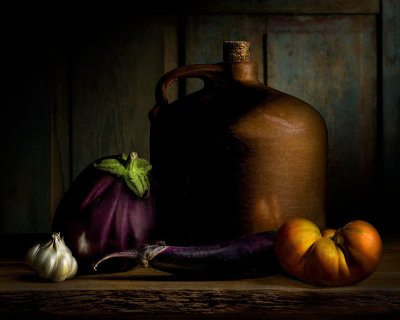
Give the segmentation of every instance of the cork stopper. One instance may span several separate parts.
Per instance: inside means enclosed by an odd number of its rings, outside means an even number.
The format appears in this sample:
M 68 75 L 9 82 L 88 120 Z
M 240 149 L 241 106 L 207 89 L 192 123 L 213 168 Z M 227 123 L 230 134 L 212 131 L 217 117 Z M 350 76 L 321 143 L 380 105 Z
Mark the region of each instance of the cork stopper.
M 250 62 L 250 42 L 244 41 L 224 41 L 223 44 L 223 58 L 225 63 Z

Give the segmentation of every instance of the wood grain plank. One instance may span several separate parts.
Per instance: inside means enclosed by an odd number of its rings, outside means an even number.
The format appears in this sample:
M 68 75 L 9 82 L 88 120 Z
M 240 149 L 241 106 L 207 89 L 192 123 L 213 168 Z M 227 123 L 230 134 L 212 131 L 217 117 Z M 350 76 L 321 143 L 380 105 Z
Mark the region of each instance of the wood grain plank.
M 195 15 L 188 16 L 185 27 L 185 65 L 196 64 L 205 64 L 222 62 L 223 58 L 223 41 L 228 40 L 242 40 L 251 42 L 251 59 L 259 64 L 258 75 L 261 82 L 264 78 L 263 61 L 263 31 L 265 27 L 265 19 L 261 19 L 245 15 L 228 15 L 224 16 L 212 15 Z M 202 82 L 199 80 L 187 80 L 187 93 L 195 91 L 202 87 Z
M 392 220 L 397 218 L 399 210 L 398 199 L 400 199 L 400 22 L 399 18 L 400 14 L 400 1 L 384 0 L 382 3 L 382 17 L 383 21 L 382 32 L 382 115 L 383 140 L 382 144 L 383 158 L 383 202 Z M 393 230 L 395 224 L 392 224 Z
M 376 26 L 374 16 L 276 16 L 268 18 L 267 39 L 267 47 L 268 85 L 298 97 L 314 106 L 323 116 L 327 124 L 329 140 L 328 215 L 328 224 L 333 226 L 347 222 L 355 218 L 371 219 L 375 223 L 379 218 L 372 210 L 377 201 L 376 195 L 376 114 L 377 94 L 376 90 L 377 70 Z
M 151 8 L 145 4 L 143 8 L 147 11 L 151 10 L 173 13 L 220 14 L 366 14 L 379 12 L 379 0 L 366 0 L 362 1 L 356 0 L 277 0 L 265 0 L 261 1 L 253 0 L 222 0 L 217 1 L 209 0 L 204 0 L 200 2 L 192 1 L 188 1 L 184 2 L 176 0 L 166 2 L 161 2 Z
M 172 34 L 167 29 L 175 29 L 175 19 L 167 16 L 137 16 L 131 17 L 125 15 L 115 23 L 105 23 L 101 21 L 93 27 L 89 25 L 82 31 L 77 32 L 72 54 L 72 170 L 74 178 L 90 162 L 102 156 L 137 151 L 141 157 L 149 158 L 149 122 L 147 114 L 154 104 L 154 88 L 158 80 L 165 71 L 165 51 L 168 46 L 173 46 L 166 34 Z
M 249 316 L 254 315 L 267 315 L 278 313 L 285 315 L 294 315 L 333 314 L 338 316 L 355 315 L 373 315 L 377 317 L 382 314 L 399 312 L 398 305 L 400 294 L 396 292 L 371 291 L 355 295 L 344 292 L 337 294 L 331 294 L 327 291 L 323 296 L 315 295 L 308 296 L 301 293 L 289 293 L 284 298 L 275 290 L 250 291 L 212 290 L 165 290 L 161 291 L 155 290 L 119 290 L 101 291 L 93 290 L 89 292 L 73 291 L 50 291 L 39 294 L 31 291 L 21 294 L 0 293 L 2 304 L 2 312 L 6 302 L 7 310 L 14 309 L 21 313 L 39 312 L 55 315 L 78 315 L 83 313 L 88 315 L 149 314 L 210 314 L 237 314 Z M 349 309 L 349 300 L 352 305 Z
M 60 41 L 53 47 L 52 83 L 51 88 L 52 92 L 51 113 L 50 123 L 51 127 L 51 173 L 50 200 L 51 216 L 54 211 L 60 199 L 70 184 L 70 117 L 69 84 L 69 58 L 68 45 L 67 41 Z
M 178 67 L 179 63 L 179 26 L 181 21 L 179 17 L 171 16 L 170 18 L 172 22 L 170 23 L 166 22 L 163 27 L 164 29 L 164 74 Z M 172 102 L 178 98 L 178 83 L 174 83 L 170 85 L 167 91 L 167 98 L 169 102 Z
M 50 199 L 49 195 L 50 183 L 50 102 L 51 54 L 47 46 L 43 33 L 35 34 L 39 31 L 37 26 L 29 30 L 24 29 L 23 25 L 15 29 L 3 39 L 5 57 L 2 61 L 3 78 L 2 83 L 2 115 L 0 119 L 0 143 L 2 147 L 0 178 L 0 233 L 45 232 L 50 228 Z

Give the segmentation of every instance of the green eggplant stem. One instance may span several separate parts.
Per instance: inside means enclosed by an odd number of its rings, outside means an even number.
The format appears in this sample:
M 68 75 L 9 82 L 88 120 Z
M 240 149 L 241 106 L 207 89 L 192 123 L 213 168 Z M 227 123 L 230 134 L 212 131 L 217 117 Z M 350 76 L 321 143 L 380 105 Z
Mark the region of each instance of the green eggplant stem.
M 116 158 L 109 158 L 101 160 L 99 163 L 94 163 L 94 168 L 108 172 L 123 178 L 128 187 L 140 198 L 145 198 L 149 195 L 150 189 L 150 183 L 148 177 L 148 173 L 152 167 L 150 163 L 146 160 L 142 158 L 139 158 L 137 152 L 131 152 L 128 157 L 125 153 Z

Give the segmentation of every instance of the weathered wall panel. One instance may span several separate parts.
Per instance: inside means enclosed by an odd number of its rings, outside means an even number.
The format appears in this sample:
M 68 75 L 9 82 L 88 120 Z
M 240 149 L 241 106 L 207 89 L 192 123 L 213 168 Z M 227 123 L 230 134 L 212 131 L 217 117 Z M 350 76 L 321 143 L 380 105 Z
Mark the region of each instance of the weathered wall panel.
M 72 110 L 72 172 L 74 178 L 90 162 L 102 156 L 137 151 L 141 157 L 149 158 L 149 123 L 147 113 L 154 104 L 154 88 L 158 79 L 166 70 L 165 50 L 174 45 L 171 41 L 171 28 L 175 31 L 175 20 L 169 17 L 147 16 L 141 16 L 121 21 L 117 25 L 110 26 L 102 24 L 98 27 L 88 31 L 75 41 L 72 48 L 71 106 Z M 168 57 L 167 62 L 172 61 Z
M 263 63 L 263 32 L 265 25 L 265 20 L 256 17 L 245 15 L 226 15 L 222 16 L 216 15 L 197 15 L 188 17 L 185 26 L 185 64 L 205 64 L 222 62 L 223 58 L 222 45 L 223 41 L 228 40 L 243 40 L 251 42 L 251 59 L 258 63 L 259 81 L 263 81 L 264 74 Z M 191 92 L 199 89 L 202 84 L 198 81 L 194 81 L 188 80 L 187 92 Z
M 1 166 L 0 175 L 0 233 L 45 232 L 49 229 L 50 223 L 50 94 L 50 62 L 51 56 L 47 48 L 39 46 L 31 42 L 25 33 L 17 34 L 21 36 L 14 45 L 9 47 L 2 68 L 4 82 L 2 88 L 2 115 L 0 119 Z M 28 45 L 32 46 L 27 54 L 24 50 Z
M 51 209 L 51 215 L 53 214 L 60 199 L 69 186 L 71 177 L 70 166 L 71 159 L 70 150 L 71 147 L 70 142 L 70 123 L 69 70 L 69 55 L 67 43 L 63 41 L 59 41 L 54 47 L 53 52 L 52 66 L 51 107 L 51 115 L 50 119 L 51 135 L 51 155 L 51 180 L 50 193 L 51 201 L 50 205 Z
M 189 1 L 171 0 L 167 2 L 162 1 L 156 5 L 151 6 L 145 3 L 144 6 L 145 11 L 191 13 L 200 14 L 300 14 L 364 14 L 379 13 L 379 0 L 267 0 L 263 1 L 255 0 L 217 0 Z
M 400 17 L 400 1 L 392 0 L 384 0 L 382 13 L 383 17 L 382 40 L 382 135 L 383 133 L 382 155 L 383 181 L 384 185 L 383 192 L 384 207 L 393 217 L 397 217 L 399 213 L 400 185 Z

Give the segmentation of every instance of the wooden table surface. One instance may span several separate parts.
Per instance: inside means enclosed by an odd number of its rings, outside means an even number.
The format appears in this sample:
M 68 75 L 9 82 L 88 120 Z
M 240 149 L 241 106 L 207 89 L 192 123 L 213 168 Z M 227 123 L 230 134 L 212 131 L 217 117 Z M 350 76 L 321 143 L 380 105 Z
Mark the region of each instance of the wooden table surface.
M 340 317 L 340 319 L 400 319 L 400 236 L 384 240 L 384 252 L 382 260 L 376 272 L 367 279 L 355 285 L 343 287 L 325 288 L 310 286 L 281 273 L 262 278 L 230 281 L 186 281 L 180 280 L 171 275 L 150 269 L 142 269 L 121 273 L 85 275 L 79 275 L 72 279 L 59 283 L 46 282 L 38 278 L 34 272 L 27 268 L 22 258 L 16 257 L 8 257 L 0 259 L 0 318 L 9 317 L 42 318 L 64 318 L 75 317 L 90 318 L 117 317 L 121 319 L 131 318 L 150 319 L 158 318 L 175 319 L 187 319 L 189 314 L 191 319 L 260 319 L 314 319 L 319 318 L 328 319 Z

